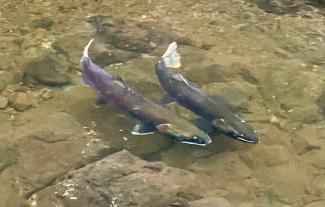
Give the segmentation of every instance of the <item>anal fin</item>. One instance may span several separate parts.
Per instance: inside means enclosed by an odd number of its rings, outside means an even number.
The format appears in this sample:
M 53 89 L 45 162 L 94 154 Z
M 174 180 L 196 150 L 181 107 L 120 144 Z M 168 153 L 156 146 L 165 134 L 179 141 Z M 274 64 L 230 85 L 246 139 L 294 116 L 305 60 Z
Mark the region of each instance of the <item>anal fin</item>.
M 108 104 L 110 102 L 106 99 L 104 99 L 104 98 L 99 96 L 96 100 L 95 103 L 96 106 L 100 106 Z
M 156 130 L 156 129 L 155 125 L 151 122 L 147 122 L 139 121 L 134 127 L 132 131 L 132 134 L 135 135 L 144 135 L 153 134 Z
M 113 79 L 119 81 L 123 83 L 125 83 L 125 81 L 123 77 L 119 75 L 115 75 L 114 74 Z
M 163 105 L 165 105 L 171 103 L 175 101 L 174 98 L 170 97 L 172 96 L 167 95 L 165 96 L 161 99 L 159 103 Z
M 198 118 L 192 121 L 192 123 L 196 126 L 203 131 L 207 133 L 212 133 L 214 130 L 214 125 L 210 122 L 201 118 Z

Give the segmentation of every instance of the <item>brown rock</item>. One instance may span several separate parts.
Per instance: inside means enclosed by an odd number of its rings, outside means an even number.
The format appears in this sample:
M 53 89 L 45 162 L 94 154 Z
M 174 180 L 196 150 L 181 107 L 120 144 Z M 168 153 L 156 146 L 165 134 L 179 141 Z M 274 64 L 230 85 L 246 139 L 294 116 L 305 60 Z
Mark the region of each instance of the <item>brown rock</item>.
M 8 100 L 7 97 L 0 96 L 0 109 L 5 109 L 8 104 Z
M 227 200 L 223 198 L 218 198 L 212 197 L 210 198 L 205 198 L 194 201 L 189 203 L 189 207 L 222 207 L 232 207 L 232 206 Z
M 324 207 L 325 205 L 325 200 L 320 200 L 322 201 L 317 201 L 306 205 L 305 207 Z
M 94 206 L 98 207 L 105 206 L 127 206 L 142 207 L 147 206 L 154 207 L 167 206 L 178 201 L 182 203 L 186 202 L 183 195 L 191 194 L 191 190 L 196 183 L 196 178 L 194 174 L 180 169 L 168 167 L 162 163 L 155 167 L 148 167 L 149 163 L 136 157 L 127 151 L 122 151 L 106 157 L 101 160 L 69 173 L 64 180 L 39 192 L 33 196 L 40 199 L 36 202 L 41 206 L 46 206 L 50 203 L 60 206 L 85 206 L 90 207 Z
M 321 130 L 314 126 L 305 124 L 302 128 L 296 131 L 294 137 L 291 141 L 296 150 L 298 154 L 302 154 L 307 153 L 314 150 L 321 150 L 322 146 L 322 138 L 324 138 L 324 130 Z
M 12 84 L 16 82 L 16 78 L 14 73 L 6 71 L 0 71 L 0 91 L 4 90 L 8 84 L 9 85 Z
M 14 108 L 18 111 L 22 111 L 26 110 L 30 108 L 37 103 L 33 95 L 29 93 L 19 92 L 14 94 L 10 96 L 9 95 L 9 100 L 11 103 L 13 108 Z
M 106 153 L 110 150 L 105 144 L 91 135 L 87 135 L 85 129 L 69 115 L 65 113 L 52 111 L 42 106 L 35 109 L 26 111 L 19 116 L 15 121 L 16 126 L 15 130 L 6 130 L 6 124 L 0 128 L 0 169 L 1 177 L 11 181 L 18 180 L 21 189 L 16 191 L 22 196 L 26 197 L 39 189 L 44 188 L 56 178 L 74 169 L 77 169 L 94 160 Z M 6 186 L 0 185 L 0 194 L 6 190 Z M 2 195 L 0 195 L 0 206 L 2 206 Z M 6 142 L 8 146 L 3 147 Z M 4 205 L 8 207 L 14 205 Z
M 61 86 L 69 84 L 71 82 L 70 78 L 67 74 L 68 68 L 68 64 L 61 58 L 57 57 L 57 55 L 52 53 L 48 53 L 39 58 L 32 60 L 25 64 L 24 68 L 23 77 L 23 82 L 28 85 L 41 84 L 54 87 L 55 86 Z

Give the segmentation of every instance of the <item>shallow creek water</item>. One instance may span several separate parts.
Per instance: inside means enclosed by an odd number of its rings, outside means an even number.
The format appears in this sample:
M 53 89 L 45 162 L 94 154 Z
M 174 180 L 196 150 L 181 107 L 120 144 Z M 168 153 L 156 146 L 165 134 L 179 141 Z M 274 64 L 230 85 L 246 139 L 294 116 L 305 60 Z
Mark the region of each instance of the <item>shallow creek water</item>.
M 72 171 L 86 166 L 111 154 L 125 149 L 147 161 L 160 161 L 171 167 L 180 168 L 196 175 L 195 194 L 181 195 L 184 200 L 189 202 L 200 198 L 223 197 L 233 206 L 244 207 L 256 206 L 263 207 L 316 207 L 325 206 L 325 112 L 325 32 L 323 10 L 319 5 L 308 5 L 282 12 L 269 13 L 269 4 L 264 11 L 260 1 L 226 0 L 161 1 L 149 0 L 105 1 L 33 0 L 15 1 L 1 1 L 0 16 L 0 93 L 0 207 L 33 206 L 81 206 L 80 203 L 66 202 L 60 205 L 51 200 L 39 202 L 42 198 L 42 191 L 55 185 Z M 231 104 L 238 113 L 257 130 L 261 142 L 255 145 L 245 144 L 216 133 L 212 135 L 213 142 L 206 147 L 193 146 L 179 143 L 158 134 L 143 136 L 134 136 L 129 133 L 135 123 L 134 119 L 112 105 L 95 107 L 96 94 L 87 86 L 82 83 L 79 63 L 83 47 L 94 36 L 96 40 L 90 52 L 91 59 L 111 73 L 121 75 L 128 85 L 157 102 L 165 95 L 154 73 L 154 63 L 171 41 L 178 41 L 183 66 L 176 71 L 211 95 L 220 95 Z M 168 108 L 186 119 L 193 119 L 191 112 L 172 103 Z M 171 200 L 170 206 L 188 206 Z M 105 206 L 125 206 L 111 202 Z

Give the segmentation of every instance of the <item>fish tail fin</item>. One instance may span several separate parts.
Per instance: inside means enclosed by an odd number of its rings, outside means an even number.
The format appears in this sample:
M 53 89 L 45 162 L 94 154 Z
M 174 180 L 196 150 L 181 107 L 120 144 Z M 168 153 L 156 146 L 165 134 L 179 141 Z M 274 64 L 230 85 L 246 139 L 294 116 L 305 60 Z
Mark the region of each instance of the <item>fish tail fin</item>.
M 81 58 L 80 62 L 82 70 L 82 76 L 83 82 L 91 86 L 92 86 L 92 82 L 89 79 L 89 72 L 92 66 L 92 64 L 88 54 L 89 49 L 91 45 L 94 40 L 95 39 L 91 39 L 88 43 L 84 48 L 83 55 Z
M 90 47 L 94 40 L 93 38 L 92 38 L 85 47 L 83 53 L 82 59 L 81 60 L 86 57 L 89 58 L 88 52 Z
M 181 62 L 180 61 L 181 57 L 179 53 L 177 51 L 177 44 L 176 42 L 172 42 L 168 47 L 166 51 L 162 56 L 162 58 L 166 66 L 166 67 L 175 68 L 179 68 L 181 66 Z

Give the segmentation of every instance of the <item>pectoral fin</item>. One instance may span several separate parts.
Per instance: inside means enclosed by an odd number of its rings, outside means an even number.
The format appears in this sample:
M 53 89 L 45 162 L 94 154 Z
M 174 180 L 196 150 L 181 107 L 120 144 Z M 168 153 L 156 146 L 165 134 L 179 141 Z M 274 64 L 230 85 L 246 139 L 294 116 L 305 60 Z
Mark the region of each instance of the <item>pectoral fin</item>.
M 176 74 L 172 76 L 173 79 L 180 82 L 183 82 L 187 85 L 189 85 L 187 80 L 180 74 Z
M 123 83 L 125 83 L 124 78 L 122 76 L 118 75 L 114 75 L 113 78 L 115 80 L 119 81 Z
M 169 130 L 171 126 L 171 124 L 167 123 L 162 123 L 164 124 L 160 124 L 156 126 L 157 130 L 161 133 L 167 133 Z
M 214 130 L 214 125 L 210 122 L 201 118 L 198 118 L 192 121 L 192 123 L 196 126 L 203 131 L 207 133 L 212 133 Z
M 153 134 L 156 130 L 156 129 L 155 125 L 151 122 L 143 122 L 139 121 L 134 127 L 132 131 L 132 134 L 135 135 L 144 135 Z
M 99 96 L 96 100 L 95 102 L 96 106 L 100 106 L 108 104 L 110 102 L 106 99 L 104 99 L 104 98 Z
M 174 98 L 170 97 L 172 96 L 167 95 L 165 96 L 161 99 L 159 103 L 163 105 L 169 104 L 175 101 Z

